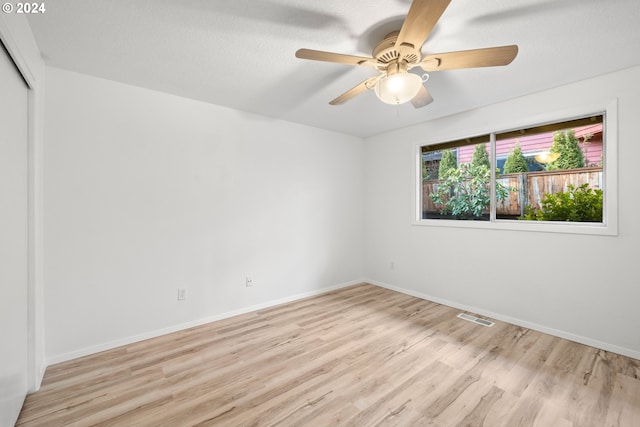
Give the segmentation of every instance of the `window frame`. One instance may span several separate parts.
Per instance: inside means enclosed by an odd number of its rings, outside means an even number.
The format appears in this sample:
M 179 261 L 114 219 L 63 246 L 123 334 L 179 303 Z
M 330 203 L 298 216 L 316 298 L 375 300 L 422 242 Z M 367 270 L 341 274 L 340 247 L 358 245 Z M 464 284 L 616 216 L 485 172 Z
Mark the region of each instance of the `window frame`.
M 413 182 L 414 191 L 412 213 L 412 225 L 417 226 L 507 230 L 614 236 L 618 236 L 618 122 L 617 99 L 604 103 L 588 106 L 583 106 L 561 111 L 549 112 L 511 124 L 482 130 L 468 131 L 461 135 L 439 136 L 433 139 L 416 143 L 412 148 L 414 161 Z M 603 115 L 603 223 L 590 223 L 547 221 L 529 221 L 502 219 L 496 219 L 495 192 L 495 176 L 496 158 L 495 154 L 496 134 L 504 133 L 548 124 L 574 120 L 593 115 Z M 460 140 L 490 134 L 489 154 L 491 165 L 490 195 L 492 200 L 489 221 L 466 221 L 446 219 L 422 219 L 422 148 L 457 140 Z

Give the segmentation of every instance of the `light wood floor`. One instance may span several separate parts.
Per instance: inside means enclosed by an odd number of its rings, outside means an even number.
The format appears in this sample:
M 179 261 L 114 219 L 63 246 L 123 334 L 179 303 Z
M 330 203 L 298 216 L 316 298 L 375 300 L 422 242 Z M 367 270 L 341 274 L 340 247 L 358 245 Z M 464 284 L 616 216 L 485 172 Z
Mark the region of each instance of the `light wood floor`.
M 26 426 L 94 425 L 143 426 L 318 426 L 333 425 L 356 426 L 396 425 L 419 426 L 542 426 L 547 427 L 640 426 L 640 361 L 501 322 L 490 328 L 456 318 L 458 310 L 370 285 L 364 284 L 198 327 L 48 367 L 41 390 L 28 396 L 17 425 Z

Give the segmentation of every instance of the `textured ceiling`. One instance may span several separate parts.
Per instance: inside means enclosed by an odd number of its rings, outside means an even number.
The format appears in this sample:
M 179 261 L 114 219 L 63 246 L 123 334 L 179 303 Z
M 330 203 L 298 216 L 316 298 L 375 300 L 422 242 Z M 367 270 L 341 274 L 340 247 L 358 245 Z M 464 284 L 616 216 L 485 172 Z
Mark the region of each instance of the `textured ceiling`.
M 381 103 L 370 90 L 342 106 L 329 106 L 328 101 L 376 73 L 372 68 L 299 60 L 293 55 L 298 48 L 306 48 L 369 56 L 372 48 L 386 33 L 399 28 L 410 6 L 410 0 L 197 0 L 56 0 L 46 3 L 46 13 L 27 17 L 37 42 L 48 65 L 281 119 L 359 136 L 368 136 L 640 64 L 640 1 L 633 0 L 453 0 L 422 48 L 425 54 L 512 44 L 519 44 L 519 53 L 513 63 L 505 67 L 433 72 L 426 84 L 435 101 L 424 108 L 416 109 L 410 104 L 392 106 Z

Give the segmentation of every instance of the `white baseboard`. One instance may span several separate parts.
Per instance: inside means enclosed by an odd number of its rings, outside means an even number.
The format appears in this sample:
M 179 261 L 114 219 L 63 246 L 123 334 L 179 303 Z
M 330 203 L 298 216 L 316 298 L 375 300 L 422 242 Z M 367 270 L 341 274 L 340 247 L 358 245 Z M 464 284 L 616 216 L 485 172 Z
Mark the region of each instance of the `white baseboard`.
M 58 355 L 48 358 L 46 365 L 42 370 L 42 376 L 47 366 L 108 350 L 152 338 L 183 330 L 247 313 L 314 296 L 322 294 L 357 284 L 364 283 L 364 279 L 360 280 L 356 280 L 295 295 L 227 312 L 164 328 L 124 338 Z
M 362 283 L 367 283 L 433 302 L 513 324 L 597 348 L 640 360 L 640 352 L 564 331 L 552 328 L 471 306 L 435 297 L 419 292 L 413 291 L 370 279 L 362 279 L 348 282 L 263 303 L 207 317 L 157 330 L 152 331 L 63 354 L 51 357 L 41 369 L 38 384 L 40 384 L 44 375 L 47 366 L 108 350 L 141 341 L 232 317 L 290 302 L 326 293 L 335 290 Z
M 365 279 L 364 282 L 412 296 L 433 302 L 498 320 L 544 333 L 562 338 L 582 344 L 614 353 L 640 360 L 640 352 L 575 334 L 526 321 L 475 307 L 435 297 L 418 292 L 398 287 L 374 280 L 369 279 Z
M 36 379 L 37 383 L 37 387 L 35 391 L 39 390 L 43 380 L 46 371 L 47 365 L 48 367 L 47 363 L 43 361 L 37 373 L 37 377 Z

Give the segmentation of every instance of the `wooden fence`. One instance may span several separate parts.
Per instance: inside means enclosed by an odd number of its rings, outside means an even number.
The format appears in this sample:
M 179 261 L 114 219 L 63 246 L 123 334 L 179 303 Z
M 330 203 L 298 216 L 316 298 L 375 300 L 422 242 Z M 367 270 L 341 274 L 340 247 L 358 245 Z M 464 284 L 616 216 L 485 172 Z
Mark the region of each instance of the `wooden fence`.
M 506 199 L 497 203 L 496 208 L 496 214 L 503 216 L 519 216 L 523 214 L 525 206 L 529 205 L 539 209 L 541 199 L 547 194 L 565 192 L 570 184 L 577 187 L 586 183 L 590 188 L 602 189 L 602 167 L 591 167 L 578 169 L 531 172 L 501 175 L 496 181 L 506 187 L 516 188 L 509 193 Z M 423 213 L 437 213 L 439 210 L 428 195 L 435 192 L 442 181 L 438 180 L 423 181 Z

